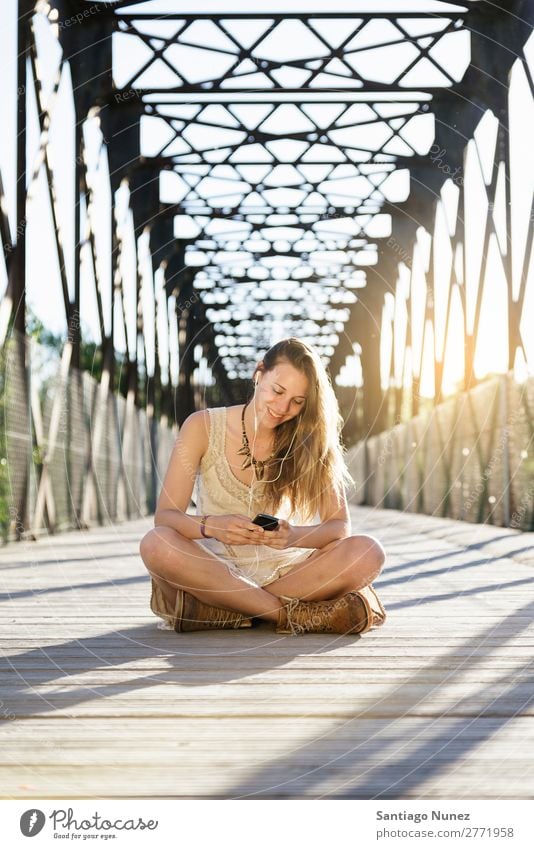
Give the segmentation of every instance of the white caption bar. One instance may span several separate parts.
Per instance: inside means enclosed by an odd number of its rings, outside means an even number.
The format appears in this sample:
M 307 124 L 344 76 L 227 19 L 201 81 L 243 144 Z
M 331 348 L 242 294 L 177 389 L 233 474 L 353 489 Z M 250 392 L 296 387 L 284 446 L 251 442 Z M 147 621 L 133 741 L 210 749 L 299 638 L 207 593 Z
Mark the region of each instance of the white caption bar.
M 534 802 L 507 800 L 416 800 L 402 801 L 324 800 L 152 800 L 147 799 L 87 800 L 0 800 L 3 846 L 40 849 L 68 844 L 125 847 L 153 847 L 170 846 L 227 849 L 250 844 L 256 849 L 271 849 L 278 845 L 319 849 L 338 844 L 345 849 L 438 849 L 449 846 L 455 849 L 491 847 L 501 849 L 532 849 Z

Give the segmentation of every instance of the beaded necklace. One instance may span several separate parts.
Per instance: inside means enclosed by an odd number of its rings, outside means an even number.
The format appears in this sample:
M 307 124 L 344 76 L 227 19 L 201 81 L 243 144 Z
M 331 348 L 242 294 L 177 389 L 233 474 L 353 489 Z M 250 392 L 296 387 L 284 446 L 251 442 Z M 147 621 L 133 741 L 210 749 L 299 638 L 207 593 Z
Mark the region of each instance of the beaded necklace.
M 257 480 L 262 480 L 265 470 L 265 468 L 275 456 L 274 450 L 267 459 L 262 461 L 255 458 L 250 450 L 250 446 L 245 427 L 245 412 L 248 402 L 244 406 L 241 414 L 242 434 L 242 447 L 236 452 L 240 455 L 246 455 L 241 466 L 241 471 L 253 466 Z

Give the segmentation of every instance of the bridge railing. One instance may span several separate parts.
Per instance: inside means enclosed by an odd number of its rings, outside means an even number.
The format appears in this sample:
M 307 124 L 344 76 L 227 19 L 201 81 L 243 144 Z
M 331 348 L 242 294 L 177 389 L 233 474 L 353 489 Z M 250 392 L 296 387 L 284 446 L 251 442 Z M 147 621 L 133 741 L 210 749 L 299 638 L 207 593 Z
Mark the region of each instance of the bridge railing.
M 348 466 L 357 485 L 352 500 L 358 503 L 423 513 L 475 522 L 534 530 L 534 377 L 518 384 L 510 373 L 489 380 L 438 405 L 432 410 L 358 443 L 348 453 Z
M 148 412 L 135 406 L 133 397 L 126 398 L 108 390 L 104 377 L 97 380 L 87 372 L 71 367 L 68 342 L 60 354 L 14 334 L 4 348 L 1 372 L 0 401 L 0 531 L 4 540 L 20 537 L 22 533 L 35 535 L 141 517 L 153 512 L 157 492 L 175 440 L 175 432 Z M 23 358 L 17 345 L 27 348 Z

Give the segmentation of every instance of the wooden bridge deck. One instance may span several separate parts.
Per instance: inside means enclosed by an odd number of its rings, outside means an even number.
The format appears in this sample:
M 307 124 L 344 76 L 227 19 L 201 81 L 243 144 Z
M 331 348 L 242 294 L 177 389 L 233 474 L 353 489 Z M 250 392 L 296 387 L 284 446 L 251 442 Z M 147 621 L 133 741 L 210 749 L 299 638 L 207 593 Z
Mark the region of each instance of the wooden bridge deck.
M 276 636 L 267 626 L 248 632 L 207 632 L 191 635 L 160 630 L 148 607 L 149 581 L 137 554 L 137 541 L 150 524 L 149 520 L 9 546 L 0 550 L 0 795 L 4 798 L 156 797 L 271 798 L 522 798 L 534 796 L 534 626 L 534 535 L 398 512 L 353 508 L 354 528 L 379 536 L 389 553 L 386 568 L 377 586 L 390 614 L 386 626 L 361 638 L 309 635 L 297 637 Z

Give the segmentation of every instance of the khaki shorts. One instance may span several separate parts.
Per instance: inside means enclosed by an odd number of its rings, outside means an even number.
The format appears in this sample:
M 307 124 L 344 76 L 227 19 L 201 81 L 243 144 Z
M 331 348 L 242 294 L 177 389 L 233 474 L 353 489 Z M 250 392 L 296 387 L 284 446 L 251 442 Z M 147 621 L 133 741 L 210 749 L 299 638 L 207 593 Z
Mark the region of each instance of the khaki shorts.
M 268 555 L 263 555 L 258 557 L 257 563 L 260 568 L 256 575 L 242 562 L 232 557 L 228 552 L 225 546 L 215 539 L 196 540 L 201 547 L 216 555 L 218 559 L 224 563 L 230 574 L 241 579 L 250 585 L 256 587 L 263 587 L 290 572 L 296 565 L 305 561 L 316 549 L 291 549 L 288 553 L 288 558 L 278 557 L 282 562 L 276 565 L 277 561 Z M 240 547 L 241 550 L 249 547 Z

